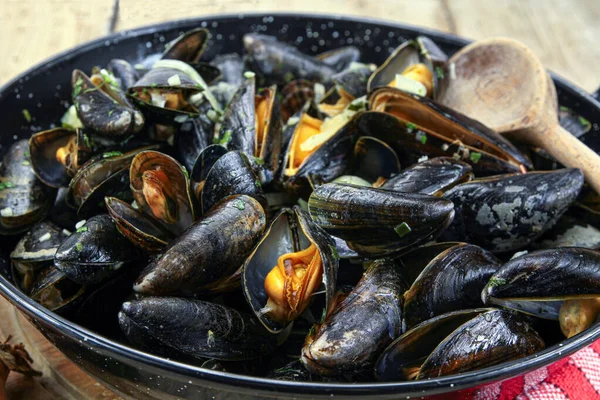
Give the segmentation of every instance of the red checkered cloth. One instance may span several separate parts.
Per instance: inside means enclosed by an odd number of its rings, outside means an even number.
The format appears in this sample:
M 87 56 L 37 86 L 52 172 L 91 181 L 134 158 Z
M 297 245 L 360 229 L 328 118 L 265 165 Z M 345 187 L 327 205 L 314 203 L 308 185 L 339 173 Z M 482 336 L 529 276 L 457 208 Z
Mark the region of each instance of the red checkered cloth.
M 600 339 L 591 345 L 551 365 L 512 379 L 478 388 L 465 390 L 455 393 L 436 396 L 431 399 L 438 400 L 535 400 L 588 400 L 600 399 Z

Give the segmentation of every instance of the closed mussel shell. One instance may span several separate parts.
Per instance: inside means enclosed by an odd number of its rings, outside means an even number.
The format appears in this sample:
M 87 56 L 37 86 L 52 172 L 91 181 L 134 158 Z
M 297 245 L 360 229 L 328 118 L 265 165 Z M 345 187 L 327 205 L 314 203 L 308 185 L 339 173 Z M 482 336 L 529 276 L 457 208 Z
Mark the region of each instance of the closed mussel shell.
M 571 299 L 600 297 L 600 254 L 594 250 L 574 247 L 535 251 L 513 259 L 506 263 L 492 276 L 482 292 L 482 299 L 486 304 L 497 305 L 543 318 L 550 319 L 558 319 L 559 310 L 564 300 Z
M 367 82 L 372 72 L 370 65 L 360 65 L 356 68 L 352 68 L 338 73 L 332 76 L 332 80 L 338 85 L 342 87 L 346 92 L 355 98 L 361 97 L 367 94 Z
M 81 129 L 73 130 L 62 128 L 56 128 L 34 134 L 30 139 L 29 144 L 29 148 L 31 160 L 31 164 L 38 178 L 47 185 L 56 188 L 63 186 L 68 186 L 70 179 L 77 171 L 92 155 L 93 148 L 87 135 Z
M 378 360 L 375 367 L 375 376 L 382 381 L 394 381 L 412 379 L 424 379 L 450 375 L 479 369 L 530 355 L 544 348 L 544 342 L 529 325 L 510 312 L 492 309 L 472 309 L 447 313 L 421 323 L 398 338 L 386 349 Z
M 571 217 L 567 214 L 563 215 L 554 227 L 539 238 L 531 245 L 537 249 L 551 249 L 561 247 L 581 247 L 593 249 L 600 249 L 600 230 L 595 227 L 587 221 Z
M 332 307 L 338 264 L 333 240 L 323 231 L 314 224 L 306 212 L 294 206 L 294 209 L 282 209 L 274 219 L 254 250 L 245 261 L 242 273 L 242 284 L 245 296 L 255 314 L 268 330 L 275 333 L 282 330 L 302 313 L 310 303 L 311 296 L 323 285 L 325 291 L 326 311 Z M 286 259 L 294 268 L 293 272 L 285 269 Z M 298 274 L 302 270 L 302 278 L 298 279 Z
M 371 369 L 379 354 L 402 332 L 402 293 L 406 288 L 392 260 L 377 260 L 371 265 L 357 285 L 316 328 L 314 333 L 309 333 L 302 351 L 301 360 L 310 372 L 320 375 L 359 375 Z
M 48 187 L 39 180 L 35 174 L 30 162 L 28 140 L 18 140 L 8 149 L 3 158 L 0 168 L 0 235 L 14 235 L 25 231 L 34 224 L 44 219 L 56 196 L 56 189 Z
M 73 94 L 73 101 L 76 107 L 78 117 L 85 127 L 101 135 L 112 137 L 120 137 L 140 131 L 144 125 L 144 119 L 142 114 L 130 104 L 119 88 L 117 83 L 100 75 L 94 75 L 91 80 L 84 72 L 75 69 L 72 76 Z
M 60 314 L 72 309 L 77 305 L 85 293 L 86 287 L 71 280 L 67 276 L 52 265 L 41 268 L 37 275 L 29 293 L 30 297 L 41 305 L 49 310 Z
M 419 193 L 431 195 L 440 195 L 457 184 L 470 181 L 473 177 L 472 168 L 469 164 L 447 157 L 436 157 L 418 163 L 402 171 L 385 182 L 380 188 L 384 189 L 408 193 Z
M 112 197 L 105 197 L 107 211 L 121 233 L 135 245 L 140 248 L 149 252 L 157 252 L 163 250 L 168 244 L 173 237 L 171 233 L 167 231 L 152 217 L 135 209 L 127 203 L 119 199 Z
M 51 222 L 43 221 L 33 226 L 21 239 L 10 254 L 10 259 L 28 263 L 39 263 L 53 260 L 57 249 L 68 236 L 68 232 L 65 231 Z
M 264 210 L 268 210 L 268 205 L 259 179 L 252 169 L 248 158 L 244 153 L 237 151 L 230 151 L 218 159 L 213 166 L 207 176 L 204 185 L 201 198 L 202 212 L 205 213 L 210 209 L 218 202 L 225 197 L 236 194 L 244 194 L 254 198 L 260 203 Z
M 128 61 L 121 59 L 113 59 L 107 64 L 107 69 L 118 79 L 121 89 L 125 91 L 131 87 L 139 78 L 139 73 Z
M 198 28 L 186 32 L 167 44 L 166 49 L 161 58 L 164 59 L 174 59 L 189 63 L 197 63 L 202 55 L 207 46 L 210 35 L 209 31 L 204 28 Z
M 255 358 L 269 354 L 275 349 L 277 337 L 268 333 L 257 320 L 232 308 L 217 304 L 191 299 L 171 297 L 147 297 L 139 300 L 134 300 L 124 303 L 119 314 L 119 322 L 124 335 L 135 345 L 157 353 L 194 358 L 202 360 L 208 358 L 220 360 L 242 360 Z
M 102 282 L 119 272 L 121 268 L 128 266 L 139 259 L 140 255 L 133 245 L 120 234 L 110 217 L 106 214 L 101 214 L 91 218 L 81 227 L 62 242 L 55 255 L 54 260 L 56 268 L 74 282 L 84 285 Z
M 359 61 L 361 54 L 361 50 L 354 46 L 345 46 L 335 49 L 331 50 L 318 54 L 315 58 L 334 68 L 335 70 L 340 72 L 346 70 L 354 63 Z
M 214 135 L 215 122 L 208 117 L 207 112 L 213 108 L 208 101 L 204 101 L 198 106 L 199 114 L 198 116 L 181 124 L 175 135 L 174 141 L 174 145 L 176 152 L 176 158 L 191 172 L 196 160 L 203 150 L 212 143 Z
M 266 227 L 266 218 L 262 206 L 254 199 L 245 195 L 233 195 L 218 203 L 201 219 L 197 221 L 168 246 L 165 252 L 148 265 L 136 282 L 134 289 L 138 293 L 152 295 L 182 294 L 187 296 L 218 289 L 220 284 L 230 278 L 242 265 Z
M 317 187 L 309 197 L 309 211 L 316 224 L 332 235 L 347 241 L 352 249 L 365 256 L 380 256 L 400 253 L 411 247 L 431 241 L 441 234 L 452 221 L 454 214 L 454 207 L 450 201 L 427 195 L 396 192 L 359 186 L 330 183 Z
M 524 174 L 506 175 L 478 179 L 458 185 L 447 191 L 443 197 L 453 202 L 456 212 L 456 216 L 452 224 L 443 234 L 443 240 L 461 240 L 481 246 L 493 252 L 504 252 L 525 247 L 551 227 L 575 200 L 583 184 L 583 175 L 579 169 L 564 169 L 550 172 L 532 172 Z
M 220 126 L 219 136 L 220 144 L 224 144 L 229 150 L 238 150 L 250 155 L 254 155 L 256 146 L 256 123 L 255 100 L 255 80 L 253 76 L 244 81 L 235 94 L 225 111 L 222 122 Z
M 464 243 L 460 243 L 442 252 L 433 258 L 404 294 L 404 319 L 407 330 L 421 322 L 447 312 L 464 309 L 482 307 L 481 292 L 490 278 L 501 266 L 500 261 L 490 253 L 480 247 Z
M 203 149 L 195 160 L 193 168 L 190 175 L 192 180 L 198 183 L 204 181 L 207 177 L 209 172 L 217 161 L 228 152 L 227 148 L 219 144 L 212 144 Z
M 166 228 L 176 234 L 183 232 L 195 219 L 194 202 L 188 172 L 181 164 L 171 157 L 161 152 L 155 151 L 142 151 L 136 155 L 132 161 L 129 173 L 130 179 L 130 188 L 137 203 L 143 211 L 159 220 Z

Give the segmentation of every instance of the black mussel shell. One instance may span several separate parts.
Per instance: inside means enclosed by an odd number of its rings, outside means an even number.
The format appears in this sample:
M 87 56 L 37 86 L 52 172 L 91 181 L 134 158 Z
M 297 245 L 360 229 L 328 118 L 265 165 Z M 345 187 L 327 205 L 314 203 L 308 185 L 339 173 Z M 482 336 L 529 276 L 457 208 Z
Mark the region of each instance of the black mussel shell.
M 361 65 L 356 68 L 352 68 L 338 73 L 332 76 L 332 79 L 335 84 L 341 87 L 349 94 L 355 98 L 361 97 L 367 94 L 367 82 L 373 70 L 367 65 Z
M 457 184 L 470 181 L 473 177 L 472 168 L 469 164 L 446 157 L 436 157 L 418 163 L 404 170 L 384 183 L 380 188 L 384 189 L 408 193 L 419 193 L 431 195 L 440 195 Z
M 208 101 L 205 101 L 198 106 L 199 114 L 196 118 L 191 119 L 181 124 L 175 136 L 174 143 L 178 160 L 186 167 L 188 171 L 192 171 L 196 160 L 203 150 L 209 146 L 213 142 L 215 122 L 208 117 L 208 112 L 213 108 Z
M 282 120 L 290 125 L 288 120 L 303 109 L 308 103 L 312 103 L 315 96 L 314 83 L 310 81 L 301 79 L 302 80 L 295 80 L 288 83 L 281 89 L 281 112 Z M 283 146 L 284 150 L 287 147 Z
M 223 121 L 220 127 L 219 136 L 220 143 L 226 146 L 230 150 L 238 150 L 250 155 L 254 155 L 256 146 L 256 132 L 255 91 L 255 79 L 252 77 L 247 79 L 239 88 L 229 104 L 223 117 Z
M 504 137 L 479 122 L 465 116 L 430 99 L 407 93 L 395 88 L 383 87 L 372 91 L 369 95 L 369 108 L 374 111 L 384 112 L 392 115 L 398 119 L 400 123 L 389 133 L 394 133 L 404 125 L 404 130 L 408 129 L 414 138 L 429 145 L 426 149 L 435 153 L 423 155 L 434 156 L 441 156 L 452 155 L 455 151 L 461 159 L 471 164 L 476 173 L 482 174 L 503 173 L 523 171 L 532 167 L 531 161 Z M 428 139 L 424 140 L 419 132 L 426 134 Z
M 225 306 L 198 300 L 169 297 L 148 297 L 138 300 L 134 300 L 124 303 L 119 314 L 119 323 L 124 334 L 135 345 L 153 351 L 191 357 L 202 360 L 209 358 L 220 360 L 242 360 L 256 358 L 269 354 L 275 349 L 277 337 L 268 333 L 254 318 Z
M 166 45 L 166 49 L 161 58 L 164 59 L 174 59 L 193 64 L 198 62 L 207 46 L 210 35 L 209 31 L 204 28 L 198 28 L 186 32 Z
M 40 132 L 35 134 L 30 138 L 29 145 L 31 164 L 38 178 L 47 185 L 56 188 L 63 186 L 68 186 L 71 178 L 84 163 L 91 158 L 92 154 L 95 150 L 89 138 L 82 130 L 78 129 L 74 131 L 69 129 L 61 128 L 57 128 Z M 57 158 L 61 153 L 64 164 Z
M 191 179 L 196 182 L 203 182 L 207 177 L 209 172 L 217 161 L 228 152 L 227 148 L 219 144 L 213 144 L 208 146 L 200 152 L 194 163 L 191 175 Z
M 62 186 L 58 191 L 55 202 L 52 208 L 52 213 L 48 216 L 48 220 L 60 227 L 69 231 L 73 230 L 76 224 L 81 218 L 79 218 L 74 208 L 67 204 L 67 200 L 68 188 Z
M 262 206 L 253 198 L 243 195 L 237 195 L 226 198 L 217 204 L 201 219 L 197 221 L 171 244 L 163 254 L 148 265 L 136 282 L 134 290 L 139 293 L 149 295 L 168 295 L 181 294 L 189 296 L 217 289 L 239 269 L 264 231 L 266 224 L 266 218 Z
M 404 294 L 404 319 L 407 330 L 421 322 L 447 312 L 464 309 L 482 307 L 481 292 L 490 278 L 501 266 L 500 261 L 490 253 L 480 247 L 464 243 L 460 243 L 442 252 L 432 259 Z
M 396 75 L 400 74 L 409 66 L 421 63 L 426 65 L 432 74 L 434 74 L 433 67 L 430 61 L 426 59 L 425 55 L 421 52 L 420 45 L 416 40 L 410 40 L 403 43 L 398 47 L 394 51 L 372 74 L 369 79 L 368 84 L 368 91 L 370 92 L 376 88 L 388 86 L 396 77 Z
M 10 254 L 10 259 L 28 263 L 39 263 L 53 260 L 57 249 L 65 239 L 69 236 L 68 232 L 50 222 L 44 221 L 35 225 L 24 235 Z
M 600 249 L 600 230 L 589 223 L 580 219 L 577 219 L 567 215 L 563 215 L 554 227 L 539 238 L 533 243 L 533 247 L 537 249 L 552 249 L 560 247 L 582 247 L 592 249 Z
M 231 53 L 227 54 L 218 55 L 211 60 L 210 64 L 217 68 L 222 72 L 221 81 L 228 83 L 237 87 L 242 86 L 244 79 L 243 75 L 245 66 L 243 58 L 238 53 Z
M 600 253 L 594 250 L 571 247 L 536 251 L 514 258 L 502 266 L 489 280 L 482 293 L 482 300 L 487 304 L 494 304 L 547 319 L 557 319 L 560 306 L 565 299 L 594 298 L 600 297 Z
M 288 381 L 299 382 L 308 382 L 312 381 L 312 375 L 304 366 L 300 360 L 295 360 L 291 362 L 280 368 L 276 368 L 268 373 L 267 378 L 271 379 Z
M 354 46 L 346 46 L 337 49 L 331 50 L 318 54 L 315 58 L 330 66 L 339 72 L 349 69 L 352 63 L 359 61 L 361 54 L 361 50 Z
M 414 282 L 429 263 L 438 255 L 458 245 L 464 244 L 461 242 L 439 242 L 437 243 L 431 243 L 417 247 L 402 255 L 400 258 L 403 264 L 402 275 L 405 280 L 410 284 Z
M 331 183 L 316 187 L 309 199 L 309 211 L 316 224 L 332 235 L 347 241 L 352 249 L 363 255 L 371 257 L 401 253 L 407 249 L 432 240 L 439 236 L 452 221 L 454 214 L 454 207 L 450 201 L 427 195 L 396 192 L 372 188 Z
M 88 218 L 99 213 L 106 212 L 104 200 L 107 197 L 116 197 L 123 201 L 130 202 L 134 199 L 130 189 L 130 181 L 129 168 L 126 167 L 112 174 L 106 179 L 99 184 L 94 189 L 85 199 L 77 211 L 77 215 L 81 218 Z
M 359 138 L 356 142 L 354 150 L 354 174 L 372 183 L 381 178 L 387 179 L 391 176 L 396 175 L 400 172 L 401 167 L 400 162 L 394 150 L 385 143 L 378 139 L 372 137 L 364 136 Z
M 324 62 L 300 52 L 296 47 L 279 41 L 273 36 L 252 33 L 244 35 L 243 40 L 245 49 L 253 70 L 266 79 L 267 84 L 275 84 L 282 85 L 295 79 L 299 78 L 323 82 L 329 82 L 336 70 Z
M 151 253 L 158 252 L 166 248 L 169 242 L 173 237 L 171 233 L 167 231 L 154 219 L 150 216 L 135 209 L 127 203 L 117 198 L 111 197 L 105 197 L 107 211 L 121 233 L 136 246 Z
M 283 208 L 273 220 L 253 251 L 245 261 L 242 272 L 242 285 L 246 299 L 257 317 L 269 331 L 276 333 L 281 331 L 287 326 L 274 320 L 267 315 L 264 310 L 268 300 L 268 295 L 265 290 L 265 280 L 267 276 L 278 264 L 279 257 L 285 254 L 298 252 L 305 249 L 314 244 L 319 253 L 323 268 L 322 275 L 322 283 L 325 293 L 325 314 L 333 305 L 333 298 L 335 294 L 335 284 L 338 267 L 338 260 L 333 240 L 322 230 L 313 223 L 309 215 L 297 207 L 291 209 Z M 313 290 L 319 290 L 320 282 Z
M 33 300 L 49 310 L 60 314 L 72 309 L 81 300 L 86 289 L 86 287 L 71 280 L 63 273 L 51 265 L 39 271 L 34 282 L 29 295 Z
M 550 172 L 531 172 L 524 174 L 513 174 L 478 179 L 458 185 L 447 191 L 443 196 L 454 203 L 456 215 L 452 224 L 443 234 L 443 239 L 464 241 L 481 246 L 493 252 L 503 252 L 524 248 L 554 225 L 566 210 L 575 200 L 583 184 L 583 173 L 578 169 L 564 169 Z
M 105 78 L 100 78 L 101 83 L 95 84 L 84 72 L 75 69 L 72 76 L 73 100 L 79 118 L 85 127 L 96 133 L 109 137 L 122 137 L 140 131 L 144 125 L 144 119 L 142 114 L 130 104 L 116 82 Z
M 212 167 L 206 178 L 202 192 L 201 201 L 201 205 L 203 214 L 208 212 L 214 205 L 222 199 L 231 195 L 240 194 L 244 194 L 254 198 L 260 203 L 264 210 L 268 210 L 267 200 L 265 196 L 259 179 L 252 169 L 248 158 L 244 153 L 237 151 L 230 151 L 218 159 Z
M 387 260 L 378 260 L 373 263 L 356 286 L 316 328 L 315 333 L 309 333 L 302 351 L 301 361 L 309 371 L 318 375 L 359 375 L 371 369 L 380 353 L 402 332 L 402 294 L 407 287 L 397 271 L 394 262 Z
M 435 378 L 479 369 L 528 356 L 544 348 L 545 344 L 536 332 L 525 322 L 509 311 L 490 309 L 474 309 L 444 314 L 419 324 L 395 340 L 383 353 L 377 362 L 374 375 L 381 381 L 391 381 L 406 380 L 407 376 L 418 379 Z
M 118 273 L 121 268 L 125 268 L 141 257 L 133 245 L 120 234 L 115 225 L 107 214 L 101 214 L 91 218 L 81 227 L 64 241 L 57 250 L 54 259 L 55 267 L 74 282 L 84 285 L 101 282 Z
M 24 139 L 14 142 L 4 155 L 0 169 L 0 235 L 13 235 L 26 231 L 29 227 L 45 218 L 56 197 L 56 189 L 44 185 L 35 174 L 30 162 L 28 141 Z
M 118 80 L 121 90 L 126 91 L 140 78 L 139 73 L 128 61 L 121 59 L 113 59 L 108 63 L 107 68 L 113 75 Z

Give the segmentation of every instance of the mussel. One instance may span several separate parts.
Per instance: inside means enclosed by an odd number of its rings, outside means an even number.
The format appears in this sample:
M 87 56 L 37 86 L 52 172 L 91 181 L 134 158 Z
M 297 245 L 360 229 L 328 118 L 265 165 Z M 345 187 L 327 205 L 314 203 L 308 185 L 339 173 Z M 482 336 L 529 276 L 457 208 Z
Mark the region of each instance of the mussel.
M 444 240 L 460 240 L 479 245 L 493 252 L 505 252 L 525 247 L 551 227 L 575 200 L 583 183 L 583 175 L 579 169 L 563 169 L 549 172 L 531 172 L 524 174 L 510 174 L 478 179 L 455 186 L 446 192 L 443 197 L 453 202 L 456 213 L 454 221 L 442 236 Z
M 404 320 L 407 330 L 421 322 L 447 312 L 464 309 L 482 307 L 481 292 L 490 278 L 501 266 L 500 261 L 490 253 L 480 247 L 464 243 L 460 243 L 446 249 L 438 254 L 431 260 L 404 294 Z
M 362 255 L 376 257 L 401 253 L 407 249 L 432 240 L 439 236 L 450 224 L 454 216 L 454 207 L 448 200 L 422 194 L 402 193 L 392 191 L 359 186 L 331 183 L 317 187 L 309 198 L 309 211 L 316 224 L 332 235 L 347 241 L 351 248 Z
M 54 202 L 56 195 L 56 190 L 45 185 L 37 178 L 31 165 L 28 142 L 26 139 L 17 141 L 9 148 L 3 158 L 0 168 L 0 235 L 15 235 L 25 231 L 34 224 L 44 219 L 48 211 Z
M 281 331 L 307 308 L 313 295 L 323 285 L 325 292 L 326 302 L 326 312 L 332 307 L 338 264 L 334 241 L 312 222 L 309 215 L 295 206 L 293 210 L 283 208 L 274 219 L 254 250 L 245 261 L 242 272 L 242 286 L 247 300 L 255 314 L 268 330 L 275 332 Z
M 110 137 L 121 137 L 138 132 L 143 128 L 145 122 L 142 113 L 133 106 L 121 90 L 115 78 L 106 69 L 89 77 L 80 70 L 74 70 L 72 75 L 73 95 L 73 102 L 76 108 L 78 117 L 85 127 L 98 134 Z
M 564 321 L 564 317 L 575 318 L 573 313 L 584 314 L 589 307 L 596 312 L 600 311 L 595 301 L 600 297 L 600 253 L 594 250 L 571 247 L 531 252 L 513 259 L 502 266 L 489 280 L 482 293 L 482 300 L 487 304 L 500 306 L 533 315 L 540 318 Z M 571 335 L 581 332 L 594 322 L 594 318 L 586 321 L 581 320 L 584 325 L 569 329 Z M 588 299 L 593 301 L 577 303 Z M 578 307 L 572 306 L 578 303 Z
M 544 341 L 527 323 L 511 312 L 497 309 L 472 309 L 447 313 L 421 323 L 398 338 L 380 355 L 375 367 L 375 376 L 382 381 L 392 381 L 433 378 L 475 370 L 524 357 L 539 351 L 545 347 Z
M 179 294 L 188 296 L 219 289 L 232 284 L 228 281 L 248 256 L 265 229 L 266 219 L 262 206 L 254 199 L 245 195 L 233 195 L 218 203 L 201 219 L 197 221 L 168 246 L 163 254 L 150 263 L 142 272 L 133 289 L 139 293 L 149 295 L 170 295 Z
M 394 262 L 387 260 L 378 260 L 373 262 L 357 285 L 325 318 L 307 337 L 302 352 L 301 360 L 309 372 L 320 375 L 359 375 L 371 369 L 380 353 L 402 332 L 402 294 L 407 287 L 397 271 Z
M 121 269 L 129 266 L 141 258 L 135 247 L 120 234 L 115 225 L 107 214 L 100 214 L 89 219 L 75 232 L 62 242 L 54 257 L 54 264 L 59 271 L 63 273 L 72 281 L 84 285 L 102 282 L 118 273 Z
M 277 337 L 268 333 L 254 318 L 225 306 L 198 300 L 172 297 L 146 297 L 141 299 L 125 302 L 119 315 L 119 323 L 126 337 L 135 345 L 160 354 L 204 360 L 210 358 L 221 360 L 242 360 L 255 358 L 266 355 L 274 350 L 277 342 Z

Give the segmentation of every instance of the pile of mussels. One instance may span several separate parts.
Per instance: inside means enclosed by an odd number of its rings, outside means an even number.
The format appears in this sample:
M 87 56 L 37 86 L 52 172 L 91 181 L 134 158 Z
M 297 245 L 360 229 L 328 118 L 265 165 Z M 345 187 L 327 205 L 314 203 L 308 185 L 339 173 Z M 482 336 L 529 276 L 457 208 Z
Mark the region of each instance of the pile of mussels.
M 246 55 L 226 54 L 201 63 L 210 33 L 198 28 L 172 41 L 164 52 L 134 65 L 119 58 L 90 72 L 72 71 L 72 105 L 62 118 L 62 126 L 16 142 L 5 155 L 0 171 L 0 232 L 9 236 L 25 233 L 11 253 L 13 276 L 18 287 L 41 305 L 93 330 L 154 354 L 218 370 L 300 381 L 351 381 L 423 379 L 473 370 L 531 355 L 552 344 L 583 331 L 597 320 L 600 288 L 600 232 L 595 226 L 599 201 L 587 188 L 578 169 L 561 169 L 543 150 L 517 146 L 483 125 L 435 102 L 436 92 L 454 74 L 445 54 L 426 36 L 403 43 L 381 66 L 360 63 L 360 50 L 350 46 L 311 57 L 269 35 L 249 34 L 243 38 Z M 569 109 L 561 109 L 561 122 L 576 136 L 584 135 L 591 127 Z

